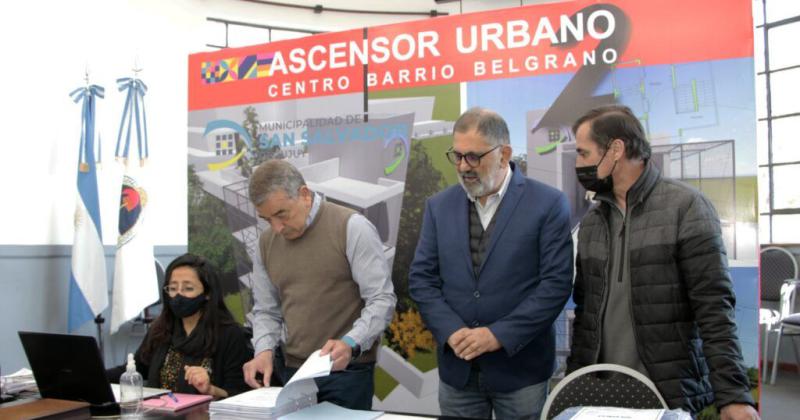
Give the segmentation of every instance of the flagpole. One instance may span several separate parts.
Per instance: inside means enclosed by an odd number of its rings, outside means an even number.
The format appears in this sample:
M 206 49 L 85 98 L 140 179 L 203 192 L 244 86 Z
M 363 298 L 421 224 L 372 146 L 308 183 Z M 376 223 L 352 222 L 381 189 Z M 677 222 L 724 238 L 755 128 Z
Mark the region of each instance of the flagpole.
M 96 324 L 98 346 L 102 359 L 105 360 L 104 346 L 103 342 L 102 329 L 105 320 L 101 313 L 98 313 L 94 319 L 94 323 Z M 85 78 L 84 76 L 85 83 L 85 87 L 88 88 L 90 83 L 88 61 L 85 66 Z
M 95 317 L 94 321 L 96 325 L 97 331 L 98 345 L 102 360 L 105 360 L 104 346 L 103 342 L 102 333 L 102 325 L 104 324 L 105 320 L 101 313 Z

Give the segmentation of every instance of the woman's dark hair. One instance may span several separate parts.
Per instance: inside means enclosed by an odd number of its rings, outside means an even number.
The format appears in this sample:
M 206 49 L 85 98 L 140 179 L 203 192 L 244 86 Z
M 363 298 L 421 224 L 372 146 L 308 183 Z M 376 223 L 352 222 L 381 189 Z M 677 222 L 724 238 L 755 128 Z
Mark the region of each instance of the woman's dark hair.
M 142 348 L 141 357 L 147 361 L 159 347 L 170 342 L 173 334 L 173 330 L 180 320 L 174 314 L 169 304 L 170 297 L 164 287 L 169 284 L 173 271 L 178 268 L 188 267 L 194 270 L 202 284 L 204 289 L 204 295 L 209 298 L 201 310 L 202 311 L 195 334 L 200 333 L 203 344 L 203 356 L 211 356 L 216 349 L 216 341 L 219 334 L 220 326 L 237 323 L 226 306 L 221 295 L 220 279 L 217 269 L 206 258 L 188 253 L 178 257 L 170 263 L 166 270 L 164 283 L 161 290 L 162 311 L 151 325 L 148 337 Z
M 577 133 L 579 127 L 588 121 L 590 138 L 600 147 L 600 151 L 603 152 L 608 149 L 610 143 L 615 139 L 620 139 L 624 142 L 626 158 L 648 160 L 651 155 L 651 149 L 640 121 L 627 106 L 620 105 L 604 105 L 591 110 L 577 120 L 572 127 L 573 133 Z

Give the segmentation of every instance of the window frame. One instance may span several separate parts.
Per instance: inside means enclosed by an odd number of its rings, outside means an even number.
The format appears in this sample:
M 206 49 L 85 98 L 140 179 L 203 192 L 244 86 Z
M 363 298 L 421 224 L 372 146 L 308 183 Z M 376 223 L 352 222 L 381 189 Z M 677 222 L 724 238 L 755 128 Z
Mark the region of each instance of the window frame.
M 773 121 L 785 118 L 800 116 L 800 112 L 796 112 L 774 116 L 772 109 L 771 76 L 777 73 L 800 68 L 799 64 L 773 69 L 770 65 L 770 51 L 769 38 L 770 30 L 794 23 L 800 22 L 800 15 L 792 16 L 772 22 L 767 22 L 767 0 L 761 0 L 761 5 L 763 12 L 763 23 L 755 26 L 754 31 L 762 31 L 764 46 L 764 56 L 755 59 L 763 59 L 763 71 L 757 73 L 756 78 L 765 76 L 766 86 L 766 112 L 765 117 L 757 118 L 758 122 L 766 121 L 767 163 L 758 164 L 758 168 L 766 168 L 768 172 L 768 191 L 759 191 L 759 194 L 768 194 L 768 209 L 759 209 L 759 229 L 768 229 L 768 243 L 774 243 L 773 216 L 782 215 L 800 214 L 800 207 L 775 209 L 775 195 L 774 168 L 784 166 L 800 166 L 800 161 L 783 162 L 775 163 L 773 157 Z M 765 141 L 765 139 L 757 139 L 757 141 Z

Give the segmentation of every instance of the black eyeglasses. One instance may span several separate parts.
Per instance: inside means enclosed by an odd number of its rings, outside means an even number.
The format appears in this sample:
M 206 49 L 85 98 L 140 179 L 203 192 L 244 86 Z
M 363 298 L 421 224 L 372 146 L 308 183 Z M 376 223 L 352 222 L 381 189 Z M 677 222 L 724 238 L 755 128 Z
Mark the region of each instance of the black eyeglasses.
M 464 158 L 468 166 L 475 168 L 479 166 L 481 158 L 498 148 L 502 145 L 498 145 L 481 154 L 477 154 L 470 152 L 463 154 L 455 151 L 451 149 L 446 153 L 448 160 L 454 165 L 458 165 Z

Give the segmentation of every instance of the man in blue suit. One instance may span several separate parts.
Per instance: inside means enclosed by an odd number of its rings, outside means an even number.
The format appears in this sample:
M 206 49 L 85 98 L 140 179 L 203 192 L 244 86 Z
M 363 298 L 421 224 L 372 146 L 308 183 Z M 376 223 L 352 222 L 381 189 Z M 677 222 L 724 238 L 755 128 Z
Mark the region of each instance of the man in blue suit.
M 553 324 L 570 296 L 573 276 L 572 244 L 568 203 L 563 193 L 523 175 L 510 160 L 512 155 L 507 124 L 496 112 L 474 107 L 459 117 L 454 126 L 453 145 L 446 155 L 456 168 L 460 185 L 448 188 L 427 200 L 420 237 L 409 273 L 409 291 L 437 342 L 440 383 L 439 401 L 443 416 L 491 419 L 492 410 L 499 419 L 538 418 L 547 394 L 547 382 L 555 368 L 555 333 Z

